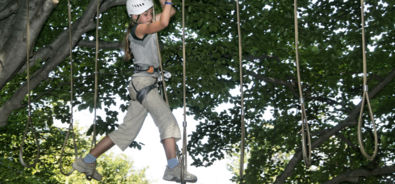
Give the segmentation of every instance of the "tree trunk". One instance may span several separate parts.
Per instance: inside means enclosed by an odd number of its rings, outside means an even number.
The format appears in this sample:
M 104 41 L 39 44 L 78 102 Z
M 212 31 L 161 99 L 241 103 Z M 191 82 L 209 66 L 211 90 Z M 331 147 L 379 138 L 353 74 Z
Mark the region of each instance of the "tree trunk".
M 0 21 L 2 25 L 0 43 L 4 43 L 0 47 L 0 89 L 2 89 L 7 82 L 15 75 L 24 64 L 26 60 L 26 47 L 27 39 L 26 35 L 27 19 L 27 10 L 26 1 L 18 0 L 20 1 L 12 1 L 9 3 L 4 3 L 2 8 L 0 6 L 2 17 L 8 17 Z M 30 44 L 28 48 L 32 47 L 48 17 L 56 5 L 50 0 L 41 0 L 37 1 L 29 1 Z
M 4 20 L 0 20 L 2 24 L 9 25 L 8 28 L 1 29 L 2 35 L 0 43 L 4 43 L 0 49 L 0 89 L 16 74 L 25 63 L 26 59 L 26 20 L 26 6 L 23 6 L 23 1 L 13 2 L 19 6 L 18 11 Z M 42 68 L 31 75 L 30 88 L 33 89 L 48 78 L 48 74 L 68 56 L 70 47 L 68 43 L 68 29 L 62 33 L 46 48 L 42 48 L 30 56 L 32 58 L 40 57 L 47 62 Z M 56 5 L 50 0 L 40 0 L 30 4 L 30 17 L 31 45 L 33 45 L 48 16 Z M 82 34 L 88 31 L 95 29 L 95 25 L 94 18 L 96 14 L 96 10 L 97 0 L 91 0 L 83 16 L 73 23 L 72 28 L 72 48 L 76 45 Z M 24 106 L 22 103 L 27 93 L 27 85 L 25 83 L 17 90 L 11 98 L 0 107 L 0 126 L 5 126 L 9 115 L 13 111 Z M 102 5 L 101 11 L 104 11 L 114 6 L 125 4 L 125 0 L 118 0 L 116 1 L 108 1 Z M 3 6 L 8 3 L 2 3 Z M 3 10 L 0 15 L 5 11 Z

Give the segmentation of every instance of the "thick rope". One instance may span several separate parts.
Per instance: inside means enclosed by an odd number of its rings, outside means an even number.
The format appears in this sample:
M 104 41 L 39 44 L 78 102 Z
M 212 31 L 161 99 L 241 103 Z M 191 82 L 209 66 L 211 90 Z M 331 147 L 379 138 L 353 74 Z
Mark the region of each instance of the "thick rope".
M 69 28 L 68 32 L 69 40 L 69 44 L 70 48 L 69 49 L 70 69 L 70 118 L 69 127 L 61 150 L 61 154 L 59 160 L 59 165 L 60 171 L 63 175 L 67 176 L 71 175 L 74 170 L 74 169 L 69 170 L 71 171 L 66 172 L 64 171 L 63 164 L 64 153 L 70 134 L 72 134 L 73 143 L 74 149 L 74 155 L 76 160 L 78 157 L 78 150 L 77 148 L 75 135 L 73 127 L 73 105 L 74 101 L 73 96 L 73 66 L 72 47 L 73 49 L 72 42 L 72 35 L 71 14 L 71 5 L 70 0 L 68 0 L 68 28 Z
M 237 0 L 236 1 L 237 20 L 238 40 L 239 68 L 240 88 L 240 97 L 241 103 L 240 101 L 241 115 L 241 133 L 240 154 L 240 167 L 239 172 L 241 184 L 242 182 L 243 184 L 244 167 L 245 145 L 245 135 L 244 108 L 244 98 L 243 83 L 243 79 L 242 52 L 242 40 L 241 36 L 240 19 L 239 1 Z
M 364 19 L 364 0 L 361 0 L 361 13 L 362 35 L 362 46 L 363 68 L 363 93 L 361 105 L 360 113 L 358 121 L 358 141 L 360 148 L 361 153 L 369 160 L 372 161 L 375 157 L 377 155 L 378 149 L 378 140 L 376 127 L 371 107 L 368 93 L 367 76 L 367 64 L 366 60 L 365 41 Z M 368 109 L 371 122 L 372 122 L 374 138 L 374 151 L 372 155 L 367 154 L 363 145 L 362 140 L 361 130 L 362 124 L 363 108 L 364 110 L 365 98 L 366 100 Z
M 40 150 L 38 138 L 35 131 L 34 127 L 32 127 L 31 108 L 30 84 L 30 38 L 30 21 L 29 4 L 29 0 L 26 0 L 27 13 L 26 20 L 26 61 L 27 79 L 27 83 L 28 103 L 28 116 L 27 121 L 22 139 L 21 146 L 20 144 L 19 157 L 20 163 L 25 167 L 29 168 L 34 166 L 38 163 L 40 155 Z M 28 164 L 24 161 L 23 157 L 24 143 L 29 129 L 33 130 L 32 131 L 33 136 L 35 140 L 35 143 L 37 147 L 37 153 L 35 158 L 32 164 Z
M 96 13 L 96 39 L 95 61 L 95 75 L 94 94 L 94 108 L 93 129 L 92 140 L 91 145 L 91 149 L 93 149 L 96 145 L 96 136 L 97 132 L 96 128 L 97 122 L 97 110 L 98 90 L 98 67 L 99 47 L 99 33 L 100 7 L 100 0 L 97 0 Z
M 183 62 L 183 110 L 184 114 L 183 129 L 183 139 L 182 158 L 181 162 L 183 167 L 181 167 L 181 183 L 184 184 L 186 183 L 184 177 L 185 179 L 185 173 L 187 169 L 187 154 L 186 150 L 187 144 L 187 135 L 186 131 L 187 131 L 186 111 L 186 57 L 185 38 L 185 2 L 186 1 L 182 0 L 182 42 Z
M 301 82 L 299 63 L 298 42 L 298 23 L 297 0 L 294 0 L 294 17 L 295 37 L 295 53 L 296 61 L 297 73 L 298 87 L 300 99 L 301 111 L 301 118 L 302 124 L 301 128 L 302 138 L 302 148 L 303 158 L 307 168 L 311 165 L 311 141 L 309 127 L 307 120 L 306 112 L 305 108 L 305 104 L 302 91 Z M 307 138 L 307 142 L 306 144 L 306 140 Z

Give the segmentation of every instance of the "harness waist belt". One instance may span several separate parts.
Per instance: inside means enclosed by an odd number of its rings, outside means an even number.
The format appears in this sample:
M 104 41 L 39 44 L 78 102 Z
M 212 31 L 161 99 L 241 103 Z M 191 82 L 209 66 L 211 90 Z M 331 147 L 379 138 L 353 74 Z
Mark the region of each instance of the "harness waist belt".
M 135 73 L 144 72 L 150 73 L 151 74 L 157 72 L 159 72 L 159 68 L 154 68 L 154 66 L 142 65 L 134 65 L 134 69 Z

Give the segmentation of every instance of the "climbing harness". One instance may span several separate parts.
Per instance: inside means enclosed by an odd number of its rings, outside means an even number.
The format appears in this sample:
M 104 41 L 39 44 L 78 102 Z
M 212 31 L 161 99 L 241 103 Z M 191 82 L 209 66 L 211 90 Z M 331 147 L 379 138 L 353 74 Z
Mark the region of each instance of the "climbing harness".
M 236 1 L 236 6 L 237 20 L 238 40 L 238 44 L 239 64 L 239 69 L 240 89 L 240 96 L 241 122 L 241 133 L 240 154 L 240 166 L 239 164 L 240 169 L 239 170 L 240 182 L 243 183 L 244 168 L 245 144 L 245 123 L 244 118 L 245 114 L 244 109 L 244 98 L 243 83 L 243 79 L 242 52 L 242 40 L 241 36 L 240 19 L 239 1 L 237 0 Z
M 307 120 L 305 105 L 305 103 L 303 97 L 302 89 L 301 84 L 300 69 L 299 64 L 298 43 L 298 23 L 297 0 L 294 0 L 294 17 L 295 37 L 295 52 L 297 72 L 298 86 L 299 94 L 300 98 L 301 114 L 302 127 L 301 125 L 302 141 L 302 149 L 303 157 L 306 167 L 310 167 L 311 163 L 311 138 L 310 134 L 309 127 Z
M 366 57 L 365 44 L 364 15 L 364 0 L 361 0 L 361 13 L 362 35 L 362 46 L 363 68 L 363 92 L 361 106 L 360 113 L 358 121 L 358 131 L 357 129 L 358 137 L 358 145 L 359 143 L 361 153 L 369 160 L 372 161 L 375 157 L 377 155 L 378 149 L 378 140 L 376 127 L 371 107 L 368 93 L 367 76 L 367 66 Z M 362 118 L 365 101 L 366 98 L 366 100 L 369 114 L 371 122 L 372 122 L 374 139 L 374 151 L 372 155 L 367 154 L 363 145 L 362 140 L 362 134 L 361 130 L 362 124 Z
M 133 83 L 134 82 L 131 82 L 132 86 L 136 92 L 136 98 L 142 105 L 142 101 L 146 98 L 145 97 L 151 90 L 160 87 L 158 86 L 161 82 L 162 84 L 164 81 L 160 75 L 159 77 L 154 84 L 147 86 L 139 90 L 137 90 L 137 89 Z M 171 77 L 171 74 L 169 72 L 165 71 L 163 72 L 164 74 L 162 75 L 166 77 L 164 78 L 167 79 Z M 145 70 L 140 71 L 143 72 L 151 73 L 152 67 L 149 68 L 151 69 Z M 155 72 L 157 72 L 156 70 Z
M 27 79 L 27 83 L 28 103 L 28 116 L 21 143 L 19 153 L 19 160 L 22 165 L 23 166 L 28 168 L 33 167 L 38 163 L 40 155 L 40 150 L 38 138 L 35 131 L 34 127 L 32 125 L 31 105 L 30 86 L 30 35 L 30 25 L 29 4 L 29 0 L 26 0 L 27 15 L 26 18 L 26 61 Z M 28 164 L 24 161 L 23 156 L 24 143 L 29 129 L 31 129 L 37 148 L 37 153 L 34 160 L 32 164 Z
M 152 84 L 143 88 L 139 90 L 137 90 L 137 89 L 133 83 L 133 79 L 131 83 L 132 85 L 132 86 L 136 92 L 136 98 L 142 105 L 142 101 L 146 98 L 145 97 L 152 89 L 157 88 L 158 88 L 158 84 L 159 80 L 157 79 L 154 84 Z M 149 74 L 157 73 L 159 72 L 159 68 L 155 68 L 152 66 L 147 65 L 135 64 L 134 67 L 134 72 L 137 73 L 145 72 Z
M 69 170 L 71 171 L 66 172 L 64 171 L 63 164 L 64 153 L 70 134 L 72 135 L 73 144 L 74 148 L 74 155 L 76 160 L 78 157 L 78 152 L 75 135 L 73 127 L 73 105 L 74 101 L 73 96 L 73 69 L 72 44 L 72 35 L 71 14 L 71 5 L 70 0 L 68 0 L 68 25 L 69 31 L 68 29 L 69 43 L 69 49 L 70 69 L 70 118 L 69 127 L 61 150 L 61 154 L 59 160 L 59 165 L 60 171 L 63 175 L 67 176 L 71 175 L 74 170 L 74 169 Z

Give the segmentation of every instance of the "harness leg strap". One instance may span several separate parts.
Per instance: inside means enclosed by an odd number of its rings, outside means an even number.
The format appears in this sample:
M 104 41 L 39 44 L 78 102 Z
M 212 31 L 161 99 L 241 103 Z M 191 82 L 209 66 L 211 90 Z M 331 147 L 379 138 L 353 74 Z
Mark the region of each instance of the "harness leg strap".
M 157 87 L 157 84 L 156 83 L 145 87 L 140 90 L 137 90 L 132 82 L 133 87 L 137 93 L 136 96 L 137 100 L 141 103 L 139 104 L 142 104 L 142 102 L 147 94 L 153 89 Z

